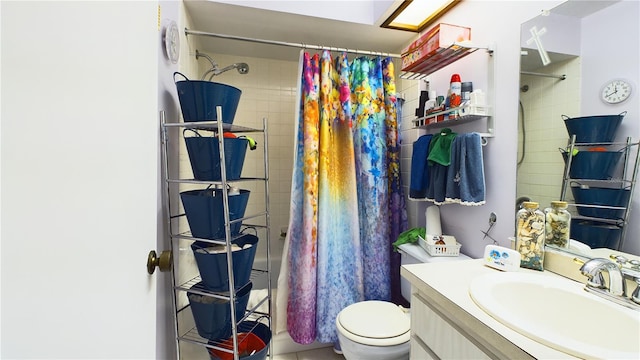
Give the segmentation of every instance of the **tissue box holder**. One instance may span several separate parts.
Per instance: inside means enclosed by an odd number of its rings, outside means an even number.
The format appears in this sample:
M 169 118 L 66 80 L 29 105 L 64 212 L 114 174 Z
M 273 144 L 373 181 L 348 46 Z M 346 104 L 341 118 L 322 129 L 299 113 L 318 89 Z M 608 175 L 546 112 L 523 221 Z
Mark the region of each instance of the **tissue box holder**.
M 456 42 L 470 41 L 470 28 L 442 23 L 437 25 L 412 43 L 402 51 L 402 71 L 417 71 L 420 64 L 427 60 L 439 60 L 444 56 L 443 52 Z

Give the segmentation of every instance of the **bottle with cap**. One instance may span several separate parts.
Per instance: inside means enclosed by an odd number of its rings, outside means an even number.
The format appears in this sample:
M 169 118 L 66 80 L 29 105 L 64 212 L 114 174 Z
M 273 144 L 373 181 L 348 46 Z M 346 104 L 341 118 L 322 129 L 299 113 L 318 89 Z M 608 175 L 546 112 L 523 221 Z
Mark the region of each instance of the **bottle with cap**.
M 470 100 L 470 95 L 473 90 L 473 86 L 472 82 L 463 82 L 461 83 L 462 101 Z
M 451 78 L 450 84 L 449 97 L 449 104 L 450 108 L 460 107 L 461 103 L 461 96 L 462 92 L 460 74 L 453 74 Z M 454 119 L 458 117 L 458 113 L 455 111 L 449 114 L 449 119 Z
M 451 94 L 450 101 L 450 106 L 453 108 L 461 105 L 462 86 L 461 79 L 459 74 L 453 74 L 451 78 L 450 87 Z

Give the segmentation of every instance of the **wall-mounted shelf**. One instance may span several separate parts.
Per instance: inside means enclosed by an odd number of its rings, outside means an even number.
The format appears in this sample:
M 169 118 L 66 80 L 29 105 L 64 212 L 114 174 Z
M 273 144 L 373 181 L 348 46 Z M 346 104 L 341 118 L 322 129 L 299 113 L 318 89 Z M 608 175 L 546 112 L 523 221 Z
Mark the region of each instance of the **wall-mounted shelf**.
M 464 105 L 463 106 L 452 108 L 442 111 L 431 113 L 426 116 L 418 118 L 413 121 L 415 128 L 426 129 L 428 130 L 433 129 L 438 129 L 475 122 L 485 118 L 487 119 L 487 126 L 485 132 L 478 132 L 483 138 L 490 137 L 494 137 L 493 119 L 490 115 L 487 107 L 483 106 L 484 110 L 479 114 L 468 113 L 472 106 Z M 461 113 L 467 112 L 467 115 L 463 115 L 453 119 L 446 119 L 442 121 L 436 121 L 438 116 L 446 116 L 453 112 Z
M 412 121 L 415 128 L 430 130 L 449 127 L 476 122 L 486 118 L 486 129 L 477 132 L 483 137 L 483 145 L 486 144 L 486 138 L 494 137 L 494 121 L 491 115 L 491 105 L 471 105 L 469 101 L 465 101 L 461 106 L 441 111 L 431 113 L 423 117 L 419 117 Z M 488 46 L 484 47 L 473 46 L 469 41 L 463 43 L 455 43 L 448 47 L 440 49 L 436 54 L 423 61 L 423 63 L 414 68 L 409 72 L 405 72 L 399 76 L 406 79 L 421 80 L 430 74 L 480 49 L 484 49 L 491 57 L 495 51 Z M 492 95 L 494 84 L 493 78 L 494 74 L 493 61 L 489 61 L 490 66 L 487 70 L 489 75 L 488 94 L 488 98 Z M 453 119 L 446 119 L 438 122 L 437 119 L 440 115 L 448 118 L 449 113 L 455 113 L 459 115 Z M 490 103 L 482 102 L 486 104 Z
M 454 43 L 448 47 L 437 50 L 435 54 L 422 61 L 422 63 L 409 71 L 404 71 L 400 74 L 400 78 L 412 80 L 420 80 L 425 78 L 432 73 L 446 66 L 463 58 L 480 49 L 485 49 L 489 55 L 493 55 L 493 50 L 488 47 L 478 47 L 474 46 L 469 43 Z

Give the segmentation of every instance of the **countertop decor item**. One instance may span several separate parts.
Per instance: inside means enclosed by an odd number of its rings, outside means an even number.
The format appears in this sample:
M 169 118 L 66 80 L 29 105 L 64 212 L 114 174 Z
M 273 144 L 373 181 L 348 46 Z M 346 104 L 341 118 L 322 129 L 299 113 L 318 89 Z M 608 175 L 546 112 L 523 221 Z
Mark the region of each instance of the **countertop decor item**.
M 569 248 L 571 215 L 567 209 L 568 205 L 565 201 L 551 201 L 551 207 L 545 209 L 545 221 L 546 227 L 545 232 L 546 236 L 545 243 L 549 245 L 555 245 L 562 248 Z
M 539 208 L 538 202 L 524 202 L 524 207 L 517 212 L 516 219 L 517 223 L 516 242 L 516 248 L 521 255 L 521 261 L 520 266 L 525 268 L 542 271 L 543 269 L 545 234 L 545 215 Z

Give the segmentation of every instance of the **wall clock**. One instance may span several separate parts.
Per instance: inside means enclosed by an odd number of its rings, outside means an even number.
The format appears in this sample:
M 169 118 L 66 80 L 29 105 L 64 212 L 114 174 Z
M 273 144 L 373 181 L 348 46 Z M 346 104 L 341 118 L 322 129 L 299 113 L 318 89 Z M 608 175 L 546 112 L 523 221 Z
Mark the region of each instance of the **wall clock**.
M 601 94 L 601 98 L 605 103 L 610 104 L 617 104 L 622 102 L 626 100 L 630 97 L 632 91 L 632 87 L 630 83 L 623 79 L 615 79 L 610 81 L 609 81 L 602 87 Z
M 174 64 L 178 63 L 180 48 L 179 37 L 179 31 L 177 25 L 175 21 L 171 21 L 171 23 L 165 28 L 164 35 L 165 54 L 170 61 Z

